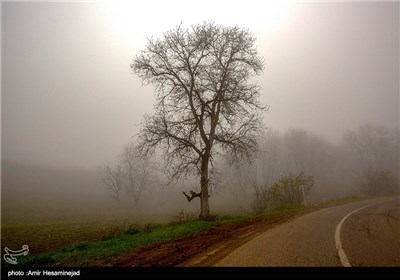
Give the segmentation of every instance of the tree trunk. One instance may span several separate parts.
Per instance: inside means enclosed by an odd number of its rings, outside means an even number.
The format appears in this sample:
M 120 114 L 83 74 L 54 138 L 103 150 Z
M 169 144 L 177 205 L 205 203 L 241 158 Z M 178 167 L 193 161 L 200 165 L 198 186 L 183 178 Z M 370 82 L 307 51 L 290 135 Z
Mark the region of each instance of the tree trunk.
M 200 220 L 208 220 L 210 217 L 209 198 L 209 194 L 208 189 L 209 185 L 208 166 L 209 162 L 208 158 L 203 158 L 202 162 L 201 171 L 201 195 L 200 199 L 201 205 L 201 211 L 199 217 Z

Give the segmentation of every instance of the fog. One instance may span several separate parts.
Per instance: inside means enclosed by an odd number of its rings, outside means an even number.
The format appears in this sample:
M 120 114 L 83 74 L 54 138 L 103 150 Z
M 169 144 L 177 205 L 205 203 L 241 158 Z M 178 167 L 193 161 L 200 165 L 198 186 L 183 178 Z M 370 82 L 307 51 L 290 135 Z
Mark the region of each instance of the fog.
M 162 175 L 145 191 L 137 207 L 131 207 L 129 198 L 123 197 L 122 210 L 118 209 L 101 179 L 104 166 L 116 164 L 125 144 L 135 141 L 144 113 L 153 113 L 154 91 L 153 86 L 142 86 L 140 79 L 133 74 L 129 66 L 132 60 L 145 46 L 148 37 L 157 37 L 181 23 L 186 26 L 212 20 L 219 24 L 241 26 L 249 29 L 255 36 L 258 49 L 265 60 L 265 71 L 256 79 L 262 88 L 261 101 L 270 107 L 264 122 L 268 128 L 260 147 L 268 147 L 271 135 L 278 135 L 277 141 L 283 150 L 279 170 L 272 174 L 272 158 L 267 156 L 267 166 L 260 158 L 254 161 L 268 167 L 259 170 L 257 174 L 269 174 L 269 180 L 259 175 L 256 183 L 250 184 L 247 177 L 238 187 L 234 176 L 262 167 L 230 166 L 222 162 L 219 166 L 222 176 L 218 190 L 211 197 L 211 211 L 251 211 L 250 203 L 254 185 L 270 185 L 285 173 L 303 171 L 316 177 L 315 192 L 310 195 L 311 202 L 346 195 L 361 193 L 354 179 L 361 177 L 363 160 L 357 162 L 358 154 L 345 153 L 355 142 L 345 136 L 378 135 L 375 139 L 383 158 L 393 157 L 379 165 L 399 177 L 399 49 L 400 4 L 396 2 L 365 2 L 351 3 L 297 2 L 280 4 L 264 1 L 242 1 L 222 1 L 214 7 L 213 1 L 202 1 L 198 11 L 196 2 L 188 6 L 181 1 L 156 1 L 139 4 L 112 1 L 69 3 L 1 2 L 2 49 L 1 125 L 2 218 L 14 222 L 23 217 L 28 220 L 85 218 L 132 213 L 148 216 L 198 210 L 198 201 L 188 202 L 181 192 L 195 188 L 197 183 L 184 182 L 166 186 Z M 290 137 L 291 131 L 302 131 L 307 143 L 316 143 L 296 154 L 301 144 Z M 163 162 L 154 159 L 157 175 Z M 245 194 L 239 202 L 237 193 L 244 189 Z M 297 165 L 289 160 L 298 157 Z M 313 163 L 300 163 L 305 158 Z

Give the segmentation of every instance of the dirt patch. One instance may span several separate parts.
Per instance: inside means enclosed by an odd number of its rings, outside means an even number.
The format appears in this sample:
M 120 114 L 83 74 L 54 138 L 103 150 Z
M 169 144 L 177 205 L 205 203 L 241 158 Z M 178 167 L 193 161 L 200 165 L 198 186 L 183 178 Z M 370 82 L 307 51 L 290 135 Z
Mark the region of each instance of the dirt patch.
M 310 212 L 309 210 L 292 213 L 288 213 L 265 217 L 260 217 L 238 222 L 217 226 L 202 232 L 166 241 L 160 242 L 136 249 L 129 253 L 112 260 L 115 266 L 127 267 L 148 266 L 210 266 L 216 261 L 222 258 L 258 234 L 301 215 Z

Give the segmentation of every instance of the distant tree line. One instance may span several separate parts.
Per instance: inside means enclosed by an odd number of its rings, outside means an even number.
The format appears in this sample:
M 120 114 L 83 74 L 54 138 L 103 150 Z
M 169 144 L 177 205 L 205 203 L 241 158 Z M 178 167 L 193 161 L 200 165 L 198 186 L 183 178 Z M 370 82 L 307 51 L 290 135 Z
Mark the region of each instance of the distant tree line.
M 252 207 L 255 212 L 267 210 L 283 204 L 302 203 L 297 199 L 293 199 L 288 190 L 295 191 L 296 195 L 301 195 L 298 186 L 305 183 L 297 184 L 292 180 L 298 179 L 306 180 L 306 176 L 312 176 L 313 188 L 308 188 L 306 195 L 313 189 L 321 199 L 335 195 L 360 195 L 375 196 L 399 193 L 399 130 L 367 124 L 356 130 L 346 132 L 340 142 L 336 145 L 323 138 L 302 129 L 290 129 L 282 134 L 276 131 L 270 131 L 263 136 L 260 141 L 260 149 L 251 163 L 244 163 L 231 166 L 225 165 L 221 173 L 221 186 L 228 189 L 237 202 L 247 204 L 250 199 Z M 250 194 L 252 198 L 246 200 Z M 300 174 L 305 178 L 299 178 Z
M 393 194 L 399 192 L 399 153 L 400 147 L 398 129 L 391 129 L 381 126 L 365 125 L 356 130 L 346 132 L 339 143 L 334 144 L 319 136 L 301 129 L 290 129 L 283 133 L 271 130 L 258 139 L 260 150 L 252 156 L 252 162 L 241 161 L 231 165 L 220 161 L 219 180 L 215 184 L 214 189 L 228 192 L 232 197 L 238 209 L 249 210 L 259 213 L 287 204 L 304 204 L 303 191 L 306 197 L 312 195 L 318 200 L 347 195 L 363 195 L 372 196 Z M 166 185 L 167 181 L 163 175 L 161 170 L 157 168 L 157 155 L 145 158 L 138 154 L 136 146 L 132 143 L 124 147 L 115 166 L 108 165 L 103 168 L 102 179 L 114 199 L 118 204 L 123 194 L 131 200 L 130 205 L 136 206 L 143 197 L 144 193 L 151 187 Z M 195 176 L 189 185 L 196 187 Z M 154 187 L 152 195 L 157 195 L 157 187 Z M 182 191 L 177 190 L 177 196 Z M 187 196 L 191 195 L 185 192 Z

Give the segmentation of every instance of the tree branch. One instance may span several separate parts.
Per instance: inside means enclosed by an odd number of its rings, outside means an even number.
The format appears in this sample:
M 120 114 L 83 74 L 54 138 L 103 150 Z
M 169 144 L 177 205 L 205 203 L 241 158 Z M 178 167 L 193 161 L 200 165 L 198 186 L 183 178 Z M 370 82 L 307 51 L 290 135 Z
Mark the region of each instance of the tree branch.
M 201 196 L 201 192 L 197 193 L 195 193 L 195 192 L 191 190 L 190 193 L 190 197 L 188 194 L 187 195 L 185 191 L 182 192 L 185 197 L 187 198 L 188 202 L 189 202 L 195 198 L 198 197 L 200 198 Z
M 184 191 L 182 192 L 184 196 L 188 199 L 188 203 L 189 202 L 195 198 L 197 197 L 201 198 L 201 192 L 197 193 L 195 193 L 192 189 L 190 192 L 190 196 Z M 211 195 L 208 195 L 208 197 L 211 197 Z

